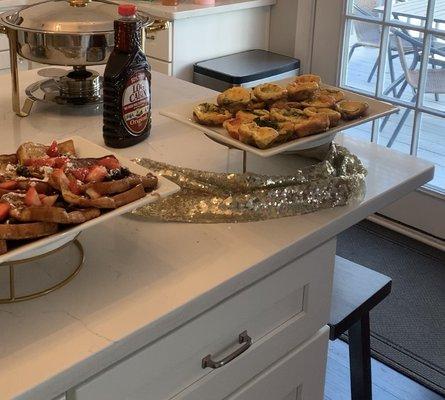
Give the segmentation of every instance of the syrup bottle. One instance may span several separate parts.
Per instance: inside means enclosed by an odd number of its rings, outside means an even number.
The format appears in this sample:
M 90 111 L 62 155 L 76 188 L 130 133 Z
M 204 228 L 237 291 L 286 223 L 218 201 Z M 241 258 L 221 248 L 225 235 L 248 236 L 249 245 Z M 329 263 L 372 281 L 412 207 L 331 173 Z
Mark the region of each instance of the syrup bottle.
M 117 7 L 121 18 L 114 21 L 115 37 L 115 46 L 109 58 L 104 72 L 103 97 L 103 133 L 105 144 L 111 147 L 119 148 L 132 146 L 149 137 L 151 126 L 151 69 L 146 57 L 141 48 L 142 23 L 136 16 L 136 6 L 132 4 L 122 4 Z

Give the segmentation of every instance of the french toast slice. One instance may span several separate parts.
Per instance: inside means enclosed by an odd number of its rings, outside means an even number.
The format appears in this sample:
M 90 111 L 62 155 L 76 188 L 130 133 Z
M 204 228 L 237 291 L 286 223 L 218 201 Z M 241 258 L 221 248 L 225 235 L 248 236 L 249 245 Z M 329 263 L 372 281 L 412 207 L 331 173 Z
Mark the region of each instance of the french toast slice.
M 97 182 L 90 183 L 85 185 L 85 190 L 90 189 L 101 195 L 107 195 L 125 192 L 136 186 L 141 184 L 146 191 L 152 190 L 156 188 L 158 180 L 156 176 L 149 174 L 146 176 L 139 176 L 134 174 L 130 174 L 130 176 L 122 179 L 109 181 Z
M 16 154 L 3 154 L 5 155 L 0 155 L 0 176 L 16 176 L 16 175 L 15 167 L 12 171 L 10 166 L 16 166 L 18 161 L 17 162 L 17 158 Z
M 40 206 L 36 207 L 16 208 L 11 210 L 10 215 L 19 222 L 50 222 L 62 224 L 80 224 L 97 217 L 101 214 L 100 210 L 96 208 L 81 209 L 69 211 L 61 207 L 49 206 Z
M 134 187 L 126 191 L 113 196 L 104 196 L 96 198 L 89 198 L 72 193 L 68 188 L 62 188 L 62 198 L 68 203 L 77 207 L 88 208 L 92 207 L 102 209 L 114 209 L 144 197 L 146 193 L 142 184 L 139 184 Z
M 0 224 L 0 240 L 14 240 L 33 239 L 42 237 L 50 235 L 56 233 L 58 230 L 58 224 L 49 222 L 32 222 L 34 223 L 14 224 L 9 223 L 7 224 Z
M 25 164 L 27 160 L 43 158 L 47 157 L 47 153 L 50 147 L 49 145 L 45 145 L 38 143 L 30 142 L 26 142 L 19 146 L 16 154 L 18 163 Z M 62 155 L 76 156 L 76 153 L 73 140 L 68 140 L 64 142 L 57 143 L 59 153 Z

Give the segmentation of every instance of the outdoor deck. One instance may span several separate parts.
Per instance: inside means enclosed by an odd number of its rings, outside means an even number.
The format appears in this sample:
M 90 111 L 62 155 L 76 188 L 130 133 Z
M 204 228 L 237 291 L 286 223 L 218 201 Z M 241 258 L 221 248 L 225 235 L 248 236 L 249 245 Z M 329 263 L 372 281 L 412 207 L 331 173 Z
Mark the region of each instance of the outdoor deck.
M 445 193 L 445 119 L 424 114 L 423 116 L 419 140 L 419 147 L 417 156 L 432 162 L 436 165 L 435 179 L 429 183 Z M 361 47 L 356 49 L 349 63 L 346 81 L 349 86 L 374 92 L 377 78 L 375 74 L 370 83 L 366 82 L 378 55 L 378 49 L 367 48 Z M 410 153 L 411 134 L 413 126 L 413 112 L 409 116 L 392 147 L 394 149 L 406 153 Z M 398 114 L 394 114 L 389 120 L 386 126 L 379 135 L 379 143 L 385 145 L 387 144 L 405 109 L 402 109 Z M 349 130 L 346 133 L 366 140 L 370 140 L 371 134 L 371 124 L 365 124 Z M 445 110 L 445 95 L 440 95 L 438 103 L 434 98 L 434 95 L 428 93 L 425 97 L 425 105 L 431 108 Z M 405 101 L 410 101 L 413 95 L 412 90 L 408 87 L 402 97 Z M 399 61 L 395 59 L 395 77 L 401 76 L 402 72 Z M 389 72 L 385 73 L 385 87 L 389 87 L 390 81 Z

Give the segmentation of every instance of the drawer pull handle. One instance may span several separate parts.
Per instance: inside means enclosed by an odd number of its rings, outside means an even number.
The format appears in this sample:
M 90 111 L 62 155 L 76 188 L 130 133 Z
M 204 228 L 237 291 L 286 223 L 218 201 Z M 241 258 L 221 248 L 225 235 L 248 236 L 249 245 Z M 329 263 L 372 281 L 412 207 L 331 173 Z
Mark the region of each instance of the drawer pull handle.
M 170 22 L 168 21 L 159 20 L 155 20 L 153 24 L 152 25 L 145 28 L 146 33 L 155 32 L 161 31 L 169 29 L 170 25 Z
M 227 364 L 232 361 L 251 347 L 252 341 L 251 337 L 247 334 L 246 330 L 239 335 L 239 343 L 244 345 L 223 359 L 219 361 L 212 360 L 212 356 L 210 354 L 202 359 L 202 368 L 204 369 L 208 367 L 214 369 L 219 368 Z

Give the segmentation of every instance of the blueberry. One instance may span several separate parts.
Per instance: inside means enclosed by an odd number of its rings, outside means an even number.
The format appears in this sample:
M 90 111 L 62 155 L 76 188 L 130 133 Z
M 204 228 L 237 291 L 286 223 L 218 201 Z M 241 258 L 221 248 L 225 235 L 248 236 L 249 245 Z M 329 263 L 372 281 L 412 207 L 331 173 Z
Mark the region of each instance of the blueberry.
M 26 177 L 30 177 L 31 175 L 30 171 L 29 170 L 26 166 L 20 165 L 19 164 L 16 168 L 16 173 L 20 176 Z

